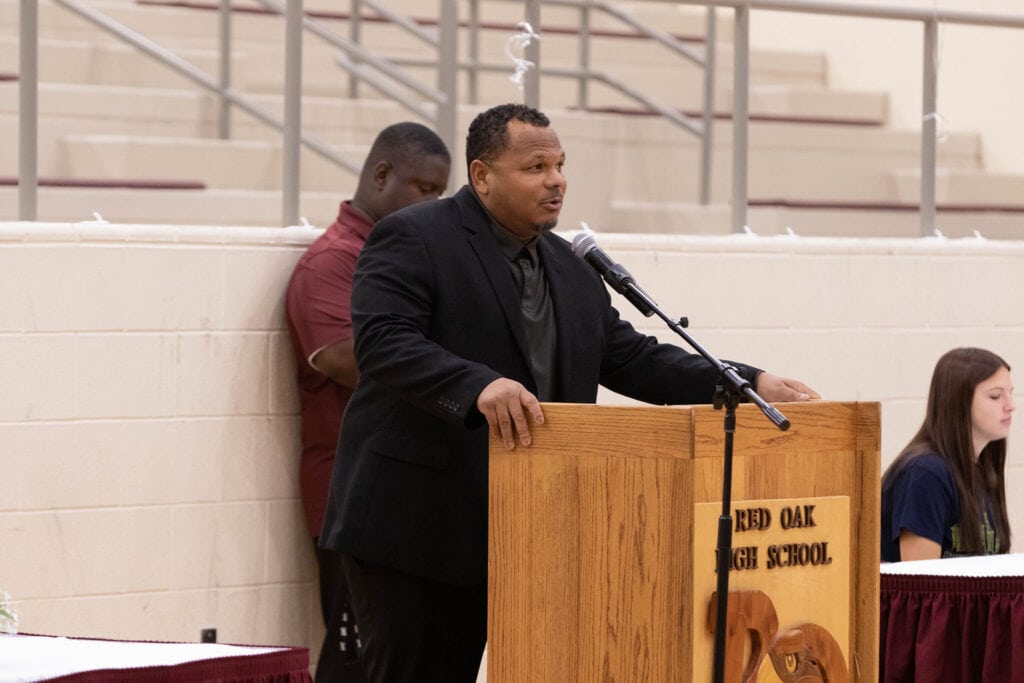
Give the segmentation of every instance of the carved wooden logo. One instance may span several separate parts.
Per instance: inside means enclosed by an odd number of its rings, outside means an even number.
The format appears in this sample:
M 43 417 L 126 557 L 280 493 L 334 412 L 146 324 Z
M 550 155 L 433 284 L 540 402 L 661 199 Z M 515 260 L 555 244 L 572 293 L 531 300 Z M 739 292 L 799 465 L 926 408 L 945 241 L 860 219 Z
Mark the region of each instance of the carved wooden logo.
M 786 683 L 849 683 L 849 673 L 842 651 L 837 641 L 825 628 L 810 622 L 798 624 L 780 632 L 777 613 L 772 600 L 766 593 L 758 590 L 729 591 L 724 678 L 728 682 L 755 683 L 759 681 L 776 680 Z M 717 609 L 717 592 L 710 599 L 707 628 L 710 633 L 714 634 Z M 766 660 L 774 671 L 775 679 L 765 668 Z

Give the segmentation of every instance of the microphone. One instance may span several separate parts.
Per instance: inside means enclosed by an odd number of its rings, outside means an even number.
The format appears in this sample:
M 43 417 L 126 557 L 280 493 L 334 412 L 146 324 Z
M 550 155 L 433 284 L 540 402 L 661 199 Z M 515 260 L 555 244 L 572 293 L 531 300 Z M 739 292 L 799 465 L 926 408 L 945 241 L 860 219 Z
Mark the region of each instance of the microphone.
M 649 317 L 653 314 L 652 301 L 649 296 L 637 285 L 635 280 L 625 267 L 615 262 L 598 246 L 593 232 L 583 222 L 584 230 L 575 236 L 572 243 L 572 251 L 578 257 L 589 263 L 612 289 L 621 294 L 635 306 L 639 309 L 642 314 Z

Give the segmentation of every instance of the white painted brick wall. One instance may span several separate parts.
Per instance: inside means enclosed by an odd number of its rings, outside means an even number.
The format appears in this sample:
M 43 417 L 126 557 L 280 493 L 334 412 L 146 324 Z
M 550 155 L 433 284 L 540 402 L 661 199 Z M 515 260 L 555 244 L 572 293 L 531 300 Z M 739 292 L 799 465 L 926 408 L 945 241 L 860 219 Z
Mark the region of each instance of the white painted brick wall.
M 290 348 L 283 322 L 283 292 L 292 266 L 317 230 L 0 223 L 0 465 L 5 486 L 0 499 L 0 586 L 14 596 L 25 631 L 116 637 L 196 640 L 202 627 L 217 627 L 222 642 L 308 645 L 316 649 L 320 633 L 313 583 L 315 571 L 298 500 L 298 419 Z M 965 240 L 844 240 L 811 238 L 600 235 L 600 245 L 627 266 L 668 313 L 690 316 L 690 333 L 717 356 L 745 361 L 807 381 L 829 399 L 883 402 L 883 463 L 889 461 L 918 426 L 932 366 L 941 353 L 958 344 L 990 347 L 1020 370 L 1024 365 L 1024 243 Z M 1014 528 L 1024 529 L 1024 474 L 1019 426 L 1011 438 L 1008 488 Z M 666 342 L 675 338 L 658 320 L 645 319 L 616 297 L 623 315 Z M 602 402 L 624 402 L 604 392 Z
M 932 367 L 941 354 L 956 346 L 983 346 L 1000 354 L 1021 374 L 1024 352 L 1024 243 L 967 239 L 839 239 L 772 236 L 689 237 L 664 235 L 600 235 L 600 245 L 631 271 L 668 314 L 689 316 L 691 336 L 718 357 L 739 360 L 806 381 L 827 399 L 877 401 L 882 403 L 882 466 L 886 466 L 920 426 Z M 1024 527 L 1024 435 L 1019 417 L 1010 439 L 1007 486 L 1012 528 L 1018 530 L 1014 549 L 1020 551 Z M 667 342 L 678 338 L 657 319 L 646 319 L 622 299 L 618 309 L 640 329 Z M 601 401 L 629 402 L 606 391 Z
M 113 637 L 198 640 L 200 628 L 215 627 L 222 642 L 317 645 L 321 630 L 312 589 L 315 570 L 298 498 L 298 418 L 290 347 L 283 323 L 283 292 L 293 264 L 317 231 L 109 225 L 0 224 L 0 460 L 8 492 L 0 497 L 0 584 L 15 597 L 25 631 Z

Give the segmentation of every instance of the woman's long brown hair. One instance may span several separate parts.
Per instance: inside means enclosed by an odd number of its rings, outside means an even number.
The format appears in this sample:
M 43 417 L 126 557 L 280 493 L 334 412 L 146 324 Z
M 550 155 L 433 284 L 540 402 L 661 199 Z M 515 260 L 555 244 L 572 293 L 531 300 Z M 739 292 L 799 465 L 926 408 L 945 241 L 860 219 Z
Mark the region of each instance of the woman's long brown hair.
M 956 348 L 944 354 L 936 364 L 930 386 L 924 422 L 917 433 L 881 477 L 884 491 L 913 458 L 926 453 L 936 453 L 948 463 L 957 486 L 961 519 L 959 526 L 962 550 L 970 554 L 984 554 L 985 548 L 982 533 L 982 512 L 977 505 L 977 493 L 986 492 L 991 505 L 1000 553 L 1009 552 L 1010 534 L 1005 495 L 1004 470 L 1006 455 L 1006 439 L 991 441 L 983 449 L 975 467 L 971 412 L 975 388 L 1002 368 L 1011 369 L 1004 360 L 992 352 L 977 348 Z

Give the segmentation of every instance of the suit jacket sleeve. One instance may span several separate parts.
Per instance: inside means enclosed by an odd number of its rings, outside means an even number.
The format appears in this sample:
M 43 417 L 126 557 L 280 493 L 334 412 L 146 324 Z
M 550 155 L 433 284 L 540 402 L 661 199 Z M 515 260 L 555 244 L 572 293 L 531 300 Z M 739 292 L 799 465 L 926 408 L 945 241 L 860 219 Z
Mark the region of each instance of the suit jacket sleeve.
M 653 337 L 641 334 L 627 321 L 621 319 L 617 310 L 609 304 L 606 322 L 606 340 L 601 369 L 601 384 L 618 393 L 652 404 L 706 404 L 712 401 L 716 384 L 720 383 L 718 371 L 699 354 L 690 353 L 675 345 L 660 343 Z M 725 360 L 721 362 L 734 366 L 741 376 L 753 384 L 759 369 L 746 364 Z
M 663 343 L 638 331 L 627 321 L 622 319 L 612 303 L 608 288 L 594 269 L 573 254 L 569 243 L 558 235 L 548 234 L 544 239 L 541 253 L 556 309 L 558 332 L 560 384 L 563 391 L 561 400 L 572 402 L 594 402 L 599 384 L 626 396 L 651 404 L 702 404 L 711 402 L 718 377 L 717 371 L 699 354 L 690 353 L 676 345 Z M 759 369 L 743 364 L 733 363 L 742 376 L 752 382 Z
M 437 342 L 433 331 L 436 324 L 451 324 L 451 318 L 439 313 L 435 295 L 436 264 L 431 264 L 431 254 L 417 230 L 434 228 L 415 225 L 398 211 L 376 225 L 360 256 L 353 287 L 352 303 L 356 355 L 361 374 L 386 387 L 407 403 L 431 415 L 472 427 L 482 423 L 483 417 L 476 408 L 476 399 L 486 385 L 501 376 L 485 365 L 460 357 Z M 447 337 L 457 330 L 446 330 Z

